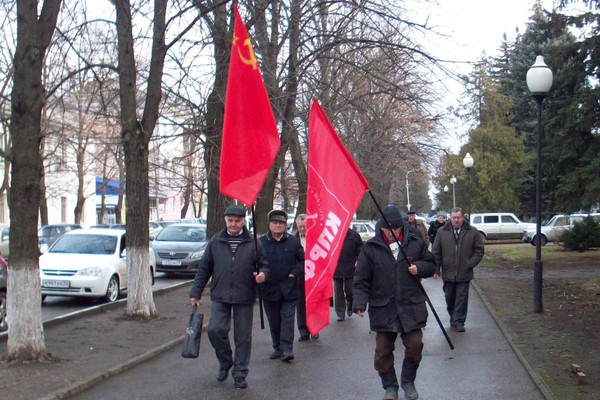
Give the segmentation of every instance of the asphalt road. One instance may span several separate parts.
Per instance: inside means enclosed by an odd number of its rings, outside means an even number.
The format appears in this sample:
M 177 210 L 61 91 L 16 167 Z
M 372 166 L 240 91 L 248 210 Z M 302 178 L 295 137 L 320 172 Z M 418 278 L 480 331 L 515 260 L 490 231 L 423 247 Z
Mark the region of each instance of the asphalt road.
M 368 318 L 361 318 L 355 315 L 342 322 L 335 321 L 333 311 L 330 325 L 320 333 L 320 339 L 294 344 L 295 361 L 288 363 L 269 359 L 271 348 L 269 330 L 260 330 L 257 306 L 255 310 L 252 351 L 247 390 L 234 389 L 231 376 L 224 382 L 216 381 L 217 361 L 207 336 L 203 334 L 199 359 L 185 359 L 180 356 L 180 347 L 176 346 L 147 361 L 106 380 L 70 398 L 76 400 L 121 399 L 161 400 L 166 399 L 189 400 L 233 399 L 256 400 L 273 399 L 318 400 L 348 399 L 352 400 L 381 399 L 383 394 L 379 378 L 373 366 L 374 335 L 369 332 Z M 422 400 L 446 399 L 451 400 L 545 400 L 543 396 L 494 320 L 476 291 L 472 289 L 469 301 L 469 316 L 465 333 L 447 332 L 455 345 L 455 350 L 450 349 L 432 315 L 424 332 L 424 356 L 417 376 L 416 385 Z M 446 329 L 449 321 L 444 306 L 440 280 L 427 279 L 424 285 Z M 397 361 L 402 354 L 402 344 L 398 340 L 396 353 Z

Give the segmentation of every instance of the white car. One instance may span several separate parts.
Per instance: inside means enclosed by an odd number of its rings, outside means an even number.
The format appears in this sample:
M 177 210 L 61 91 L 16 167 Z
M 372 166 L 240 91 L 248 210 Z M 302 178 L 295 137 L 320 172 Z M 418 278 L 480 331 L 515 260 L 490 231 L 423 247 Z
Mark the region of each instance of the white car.
M 110 303 L 118 300 L 122 290 L 126 289 L 128 285 L 125 248 L 125 230 L 111 229 L 82 229 L 69 232 L 59 238 L 39 259 L 41 280 L 41 291 L 43 299 L 46 295 L 100 298 Z M 149 271 L 154 282 L 155 267 L 153 263 L 154 257 L 151 253 Z
M 546 224 L 541 227 L 541 240 L 540 244 L 543 246 L 548 242 L 557 241 L 561 234 L 566 230 L 572 229 L 575 222 L 581 222 L 588 214 L 576 214 L 568 215 L 560 214 L 552 217 L 552 219 Z M 529 242 L 535 246 L 537 241 L 536 236 L 536 227 L 522 231 L 523 233 L 522 242 Z
M 371 221 L 365 220 L 351 220 L 350 227 L 357 232 L 358 232 L 363 242 L 367 241 L 375 236 L 375 227 Z
M 535 229 L 535 223 L 528 223 L 520 221 L 513 213 L 503 212 L 491 212 L 487 213 L 473 213 L 470 223 L 473 227 L 477 229 L 483 234 L 485 239 L 522 239 L 523 231 L 530 229 Z

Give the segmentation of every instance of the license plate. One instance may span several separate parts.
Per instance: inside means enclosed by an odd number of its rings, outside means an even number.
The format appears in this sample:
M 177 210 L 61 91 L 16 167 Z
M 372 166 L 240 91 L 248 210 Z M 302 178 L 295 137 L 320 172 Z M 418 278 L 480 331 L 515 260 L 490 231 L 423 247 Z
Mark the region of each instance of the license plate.
M 182 263 L 181 261 L 173 260 L 163 260 L 162 263 L 164 265 L 178 266 L 182 265 Z
M 44 279 L 42 282 L 42 287 L 55 288 L 69 288 L 70 286 L 70 281 L 66 280 L 56 280 Z

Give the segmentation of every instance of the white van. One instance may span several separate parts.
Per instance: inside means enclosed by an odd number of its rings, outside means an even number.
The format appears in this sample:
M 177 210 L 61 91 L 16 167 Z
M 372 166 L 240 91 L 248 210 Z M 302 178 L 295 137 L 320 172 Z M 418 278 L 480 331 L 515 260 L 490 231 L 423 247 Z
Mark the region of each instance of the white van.
M 525 230 L 535 228 L 535 223 L 526 223 L 519 220 L 513 213 L 503 212 L 490 212 L 488 213 L 473 213 L 470 222 L 471 226 L 475 227 L 484 235 L 485 239 L 521 239 Z

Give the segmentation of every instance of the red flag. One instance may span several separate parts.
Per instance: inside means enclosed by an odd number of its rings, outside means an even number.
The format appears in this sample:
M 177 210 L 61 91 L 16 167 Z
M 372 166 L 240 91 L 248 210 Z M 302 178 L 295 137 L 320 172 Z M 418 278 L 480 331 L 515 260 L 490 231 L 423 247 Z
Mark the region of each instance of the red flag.
M 220 165 L 220 192 L 228 196 L 237 199 L 248 206 L 252 205 L 261 189 L 280 147 L 280 141 L 276 123 L 253 49 L 248 34 L 235 4 L 234 3 L 235 20 L 225 106 Z
M 368 187 L 368 183 L 335 131 L 324 112 L 315 100 L 313 100 L 309 120 L 308 182 L 307 197 L 307 223 L 305 265 L 306 314 L 308 330 L 315 335 L 329 324 L 329 299 L 332 295 L 332 279 L 340 252 L 348 227 L 359 204 Z

